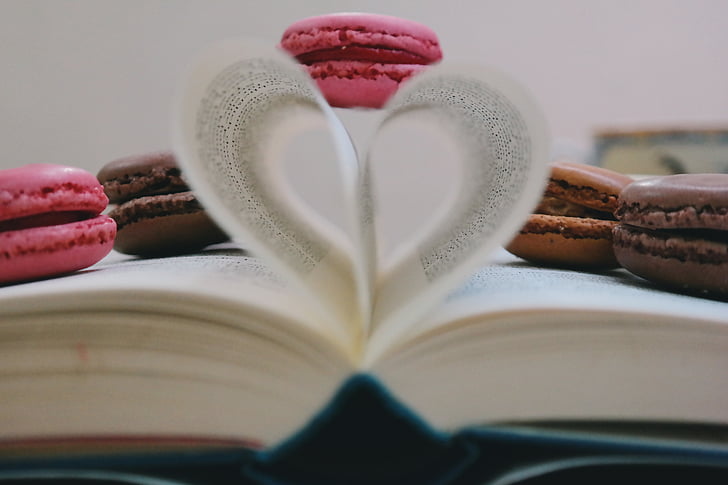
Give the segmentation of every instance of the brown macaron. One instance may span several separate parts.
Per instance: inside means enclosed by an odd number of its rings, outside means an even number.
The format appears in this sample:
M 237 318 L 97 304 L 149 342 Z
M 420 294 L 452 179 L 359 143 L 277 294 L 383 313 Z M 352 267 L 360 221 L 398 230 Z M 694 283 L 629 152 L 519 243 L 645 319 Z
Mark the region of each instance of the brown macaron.
M 728 174 L 685 174 L 650 178 L 637 181 L 626 187 L 620 195 L 618 208 L 616 214 L 621 223 L 614 229 L 614 251 L 621 265 L 631 272 L 644 278 L 670 287 L 728 295 Z
M 143 256 L 162 256 L 196 251 L 208 245 L 224 241 L 229 238 L 208 216 L 184 180 L 175 158 L 171 152 L 158 152 L 126 157 L 109 162 L 97 174 L 111 203 L 117 205 L 107 214 L 116 221 L 118 228 L 114 249 L 122 253 Z
M 541 202 L 519 233 L 506 247 L 509 252 L 526 260 L 539 264 L 572 267 L 607 268 L 618 266 L 612 247 L 612 229 L 617 223 L 613 213 L 617 206 L 618 195 L 625 186 L 632 182 L 632 177 L 598 167 L 572 162 L 553 162 L 551 166 L 550 178 Z

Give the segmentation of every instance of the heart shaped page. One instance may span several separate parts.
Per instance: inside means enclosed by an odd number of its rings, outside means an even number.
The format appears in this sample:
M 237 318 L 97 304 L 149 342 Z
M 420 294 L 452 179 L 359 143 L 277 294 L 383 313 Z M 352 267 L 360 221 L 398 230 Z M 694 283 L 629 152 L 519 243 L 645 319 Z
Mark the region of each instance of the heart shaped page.
M 387 114 L 376 136 L 380 136 L 392 125 L 418 124 L 423 126 L 423 137 L 437 135 L 455 148 L 451 161 L 458 173 L 458 183 L 446 207 L 442 208 L 434 224 L 425 227 L 400 249 L 393 262 L 379 271 L 373 319 L 374 347 L 378 341 L 389 341 L 415 323 L 480 266 L 486 263 L 494 249 L 510 240 L 541 197 L 547 175 L 548 137 L 544 117 L 525 91 L 499 72 L 477 66 L 437 66 L 418 76 L 407 84 L 387 106 Z
M 546 176 L 547 139 L 544 119 L 525 92 L 496 72 L 470 68 L 433 67 L 406 84 L 387 106 L 378 136 L 399 125 L 420 124 L 451 141 L 460 175 L 456 194 L 442 210 L 439 223 L 423 229 L 400 252 L 392 264 L 377 271 L 371 174 L 377 162 L 373 155 L 359 161 L 347 131 L 301 67 L 281 53 L 246 40 L 234 40 L 216 46 L 195 63 L 177 98 L 174 136 L 176 151 L 184 172 L 207 210 L 232 237 L 268 262 L 273 269 L 292 282 L 319 308 L 323 318 L 346 330 L 358 354 L 368 342 L 390 341 L 401 335 L 486 260 L 491 250 L 510 239 L 540 198 Z M 329 132 L 340 183 L 344 223 L 338 228 L 300 201 L 285 182 L 281 166 L 281 154 L 290 141 L 316 128 Z
M 173 136 L 179 162 L 202 203 L 229 235 L 266 261 L 273 269 L 299 287 L 320 310 L 322 318 L 334 320 L 351 334 L 361 333 L 371 311 L 373 232 L 368 228 L 371 218 L 365 214 L 365 180 L 348 134 L 301 68 L 282 53 L 251 41 L 231 40 L 217 45 L 196 62 L 177 96 Z M 323 127 L 329 130 L 337 155 L 345 218 L 348 223 L 343 232 L 306 208 L 285 185 L 278 153 L 289 141 L 304 132 Z

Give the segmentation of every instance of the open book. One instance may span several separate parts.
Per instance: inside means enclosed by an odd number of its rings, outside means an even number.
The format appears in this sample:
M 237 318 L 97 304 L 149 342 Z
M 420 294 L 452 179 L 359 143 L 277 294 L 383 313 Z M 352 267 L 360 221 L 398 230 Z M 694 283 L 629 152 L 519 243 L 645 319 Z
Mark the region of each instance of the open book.
M 597 274 L 533 267 L 501 251 L 539 200 L 546 178 L 548 142 L 544 120 L 523 90 L 495 71 L 438 65 L 407 83 L 383 112 L 371 150 L 359 157 L 346 130 L 300 67 L 279 53 L 236 41 L 219 46 L 196 62 L 181 90 L 174 115 L 174 144 L 183 169 L 205 207 L 240 245 L 215 246 L 199 254 L 146 260 L 110 258 L 90 270 L 61 278 L 0 288 L 0 432 L 2 439 L 82 435 L 201 436 L 248 440 L 267 446 L 281 442 L 305 426 L 352 375 L 371 375 L 425 422 L 442 432 L 490 423 L 530 420 L 642 420 L 728 424 L 728 303 L 663 292 L 621 270 Z M 377 171 L 399 156 L 397 142 L 443 148 L 457 182 L 409 239 L 397 242 L 385 256 L 378 252 L 377 220 L 382 214 L 374 184 Z M 305 202 L 285 175 L 285 159 L 304 166 L 314 161 L 303 155 L 312 139 L 317 150 L 325 145 L 338 174 L 336 216 L 327 217 Z M 417 179 L 401 181 L 402 197 Z

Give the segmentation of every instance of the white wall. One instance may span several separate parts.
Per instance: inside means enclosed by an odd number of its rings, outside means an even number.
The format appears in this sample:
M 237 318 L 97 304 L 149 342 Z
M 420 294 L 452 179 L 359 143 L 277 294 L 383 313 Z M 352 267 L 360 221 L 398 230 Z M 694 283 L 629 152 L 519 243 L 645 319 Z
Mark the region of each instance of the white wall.
M 0 169 L 35 162 L 64 163 L 95 171 L 112 158 L 168 146 L 168 114 L 174 86 L 192 55 L 215 40 L 243 34 L 261 37 L 275 44 L 286 25 L 304 16 L 337 11 L 364 10 L 410 18 L 427 24 L 439 33 L 447 60 L 474 60 L 501 68 L 529 87 L 543 106 L 555 137 L 587 146 L 594 127 L 643 124 L 728 124 L 728 2 L 721 0 L 463 0 L 459 1 L 335 0 L 271 0 L 260 2 L 239 0 L 0 0 Z

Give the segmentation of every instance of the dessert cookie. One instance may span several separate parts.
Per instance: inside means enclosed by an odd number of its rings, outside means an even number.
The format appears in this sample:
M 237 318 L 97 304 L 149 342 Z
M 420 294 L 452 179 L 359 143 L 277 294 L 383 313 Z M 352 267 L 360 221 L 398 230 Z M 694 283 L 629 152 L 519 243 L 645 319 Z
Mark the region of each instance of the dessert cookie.
M 78 168 L 47 164 L 35 164 L 0 171 L 0 284 L 57 275 L 83 269 L 99 261 L 111 251 L 116 233 L 116 224 L 111 218 L 100 213 L 107 207 L 108 199 L 96 178 L 90 173 Z
M 614 229 L 614 250 L 619 263 L 632 273 L 653 281 L 674 287 L 728 294 L 728 174 L 683 174 L 639 180 L 631 184 L 621 192 L 616 214 L 621 224 Z
M 510 253 L 532 262 L 561 266 L 605 268 L 618 266 L 612 248 L 612 229 L 617 223 L 613 213 L 617 206 L 617 199 L 620 191 L 633 180 L 625 175 L 589 165 L 567 162 L 556 162 L 551 165 L 550 178 L 541 202 L 519 233 L 506 248 Z
M 122 158 L 109 163 L 100 170 L 97 176 L 112 204 L 118 204 L 108 214 L 118 223 L 118 233 L 114 249 L 122 253 L 145 256 L 156 256 L 196 251 L 208 245 L 227 240 L 227 236 L 208 216 L 185 182 L 172 152 L 160 152 Z
M 382 15 L 358 13 L 340 13 L 307 18 L 296 22 L 284 31 L 279 46 L 304 64 L 331 106 L 347 108 L 352 107 L 380 108 L 397 90 L 400 84 L 419 72 L 427 66 L 441 60 L 442 54 L 436 34 L 428 27 L 413 21 Z

